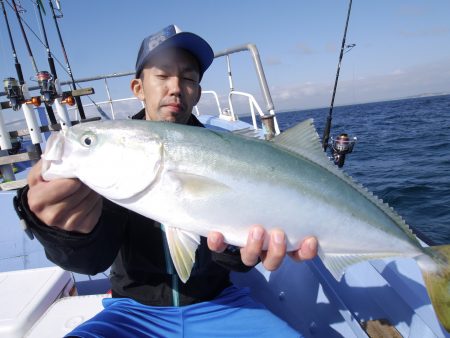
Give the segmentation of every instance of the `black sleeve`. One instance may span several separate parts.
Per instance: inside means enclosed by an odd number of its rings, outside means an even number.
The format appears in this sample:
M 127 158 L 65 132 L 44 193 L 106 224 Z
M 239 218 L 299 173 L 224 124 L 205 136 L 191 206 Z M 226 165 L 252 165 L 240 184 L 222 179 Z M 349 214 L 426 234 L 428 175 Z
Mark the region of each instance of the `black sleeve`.
M 250 271 L 253 267 L 246 266 L 242 261 L 239 248 L 233 246 L 229 246 L 223 253 L 212 252 L 212 260 L 223 267 L 231 271 L 240 272 L 245 272 Z
M 44 247 L 47 258 L 54 263 L 64 269 L 79 273 L 93 275 L 105 271 L 113 262 L 121 246 L 123 230 L 128 218 L 128 214 L 126 210 L 105 199 L 103 202 L 103 211 L 98 223 L 90 234 L 84 234 L 66 231 L 51 227 L 43 223 L 33 214 L 29 208 L 27 198 L 28 185 L 17 192 L 17 203 L 25 222 L 33 234 Z

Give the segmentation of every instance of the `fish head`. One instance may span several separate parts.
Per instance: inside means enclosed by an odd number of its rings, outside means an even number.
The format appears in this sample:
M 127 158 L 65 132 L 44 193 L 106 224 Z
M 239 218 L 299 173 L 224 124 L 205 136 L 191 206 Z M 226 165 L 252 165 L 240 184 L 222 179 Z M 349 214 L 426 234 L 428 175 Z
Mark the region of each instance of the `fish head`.
M 144 127 L 140 121 L 131 124 L 118 121 L 105 121 L 80 124 L 58 133 L 53 133 L 47 141 L 45 152 L 42 156 L 42 177 L 46 180 L 51 180 L 59 178 L 78 178 L 92 189 L 111 200 L 121 200 L 130 198 L 146 189 L 157 179 L 162 159 L 162 143 L 158 134 Z

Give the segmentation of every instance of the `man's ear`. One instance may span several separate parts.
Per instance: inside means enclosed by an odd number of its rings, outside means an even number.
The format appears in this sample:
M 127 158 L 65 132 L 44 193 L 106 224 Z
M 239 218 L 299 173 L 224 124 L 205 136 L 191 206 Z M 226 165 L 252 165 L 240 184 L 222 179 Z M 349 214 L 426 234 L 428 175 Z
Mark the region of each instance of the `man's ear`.
M 198 88 L 198 94 L 195 102 L 195 106 L 199 101 L 201 96 L 202 90 L 202 89 L 199 83 Z
M 143 88 L 142 80 L 139 78 L 135 78 L 131 80 L 130 86 L 133 93 L 139 100 L 144 101 L 145 98 Z

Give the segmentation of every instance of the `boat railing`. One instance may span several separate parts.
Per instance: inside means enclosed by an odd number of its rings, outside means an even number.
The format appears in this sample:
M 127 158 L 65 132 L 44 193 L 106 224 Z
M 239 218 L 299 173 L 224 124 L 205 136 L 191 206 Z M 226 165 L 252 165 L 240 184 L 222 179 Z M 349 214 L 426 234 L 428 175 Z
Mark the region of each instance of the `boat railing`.
M 94 108 L 105 118 L 114 120 L 118 118 L 118 115 L 114 107 L 114 104 L 127 102 L 138 101 L 137 97 L 127 97 L 129 98 L 115 99 L 110 98 L 107 100 L 83 105 L 84 108 Z M 69 112 L 73 114 L 73 118 L 76 119 L 78 118 L 78 111 L 77 107 L 69 108 Z M 102 108 L 102 106 L 108 106 L 111 114 L 111 118 Z M 143 109 L 144 105 L 143 102 L 140 103 Z
M 260 106 L 252 94 L 238 91 L 231 91 L 228 95 L 229 108 L 222 108 L 218 94 L 212 90 L 204 90 L 202 93 L 202 98 L 209 95 L 213 97 L 214 104 L 217 109 L 217 113 L 209 111 L 207 115 L 216 115 L 221 119 L 231 121 L 235 121 L 239 120 L 239 115 L 232 99 L 233 96 L 242 96 L 248 99 L 249 110 L 244 112 L 250 113 L 254 129 L 258 129 L 256 113 L 261 117 L 265 116 Z M 114 107 L 114 104 L 125 102 L 138 101 L 137 97 L 131 97 L 119 99 L 112 99 L 107 82 L 105 80 L 105 88 L 108 95 L 108 100 L 86 104 L 83 105 L 84 108 L 94 108 L 103 115 L 109 117 L 109 115 L 101 108 L 106 106 L 109 107 L 110 116 L 113 120 L 117 118 L 117 114 Z M 79 118 L 77 107 L 75 106 L 68 109 L 71 117 L 75 120 Z M 197 104 L 194 108 L 195 114 L 198 116 L 202 115 L 203 113 Z M 144 107 L 144 105 L 141 101 L 141 106 Z
M 213 95 L 218 112 L 218 118 L 228 121 L 236 121 L 240 119 L 237 113 L 238 105 L 233 101 L 236 96 L 245 97 L 248 101 L 249 110 L 241 115 L 250 113 L 254 129 L 259 129 L 257 125 L 257 117 L 261 119 L 261 129 L 265 130 L 265 135 L 275 135 L 280 133 L 276 118 L 275 111 L 258 51 L 254 44 L 246 44 L 215 53 L 215 58 L 225 57 L 227 61 L 227 72 L 230 86 L 228 92 L 228 107 L 222 109 L 218 94 L 212 90 L 202 91 L 207 95 Z M 80 92 L 76 95 L 83 95 L 92 102 L 83 104 L 83 107 L 92 109 L 89 113 L 85 111 L 86 120 L 81 118 L 78 108 L 65 106 L 67 118 L 73 124 L 99 118 L 112 119 L 128 118 L 130 111 L 137 111 L 138 107 L 143 108 L 143 103 L 133 97 L 113 99 L 108 80 L 114 78 L 121 78 L 134 76 L 134 71 L 129 71 L 79 79 L 75 80 L 79 87 L 82 82 L 91 84 L 96 81 L 104 81 L 106 93 L 100 102 L 95 102 L 91 97 L 94 92 L 93 88 L 70 90 L 66 93 Z M 234 89 L 230 60 L 230 55 L 240 52 L 249 52 L 255 68 L 258 82 L 262 93 L 262 97 L 265 103 L 265 113 L 252 94 Z M 25 136 L 32 131 L 39 134 L 58 129 L 63 125 L 58 123 L 54 125 L 31 126 L 25 119 L 16 122 L 27 126 L 28 132 L 18 133 L 17 131 L 9 132 L 4 128 L 5 124 L 2 118 L 0 125 L 0 139 L 8 140 L 20 136 Z M 11 145 L 4 142 L 0 146 L 3 151 L 0 155 L 2 161 L 0 165 L 9 165 L 20 160 L 5 154 L 5 151 L 10 149 Z M 70 85 L 72 81 L 60 81 L 59 85 L 64 86 Z M 28 91 L 39 91 L 39 86 L 28 87 Z M 9 101 L 1 103 L 3 109 L 8 108 Z M 34 154 L 28 154 L 28 160 L 34 160 Z M 41 115 L 45 115 L 41 106 Z M 197 106 L 196 113 L 200 114 Z M 3 92 L 0 96 L 7 94 Z M 121 103 L 124 105 L 116 105 Z
M 215 91 L 211 90 L 202 90 L 202 95 L 201 97 L 203 98 L 208 95 L 211 95 L 217 108 L 217 111 L 219 116 L 222 114 L 223 110 L 221 107 L 221 106 L 218 95 Z M 202 114 L 199 108 L 199 105 L 196 105 L 194 108 L 196 115 L 198 116 L 202 115 Z
M 233 102 L 233 97 L 240 96 L 246 98 L 249 107 L 247 113 L 249 113 L 252 119 L 252 123 L 254 130 L 258 129 L 256 113 L 261 117 L 265 116 L 260 106 L 252 94 L 245 92 L 237 91 L 233 90 L 229 92 L 228 97 L 228 107 L 224 108 L 221 106 L 218 95 L 215 91 L 209 90 L 205 91 L 202 91 L 202 97 L 209 95 L 213 97 L 217 110 L 219 118 L 224 120 L 231 121 L 235 121 L 239 120 L 239 114 L 237 114 L 237 110 Z M 196 115 L 198 116 L 202 115 L 198 106 L 198 104 L 195 108 Z M 277 134 L 279 131 L 277 128 Z M 278 128 L 278 125 L 275 126 Z
M 83 104 L 83 108 L 86 108 L 87 115 L 100 114 L 103 119 L 117 119 L 130 117 L 128 115 L 124 116 L 119 108 L 121 104 L 125 104 L 132 102 L 136 102 L 136 105 L 132 104 L 133 108 L 128 110 L 132 111 L 138 107 L 143 108 L 144 104 L 135 97 L 131 97 L 113 98 L 109 81 L 109 79 L 113 79 L 134 76 L 135 72 L 129 71 L 127 72 L 122 72 L 85 78 L 76 80 L 77 83 L 100 81 L 104 81 L 104 92 L 106 95 L 106 100 L 98 101 L 94 100 L 89 97 L 92 103 Z M 68 109 L 73 119 L 80 119 L 78 108 L 75 106 Z M 98 89 L 99 85 L 94 87 Z M 62 84 L 66 84 L 64 81 Z
M 220 119 L 228 121 L 235 121 L 239 120 L 239 115 L 236 108 L 233 104 L 233 96 L 242 96 L 248 99 L 249 110 L 245 112 L 249 113 L 252 118 L 252 123 L 254 130 L 258 129 L 256 115 L 256 111 L 260 116 L 264 116 L 263 112 L 253 95 L 249 93 L 237 91 L 231 91 L 228 95 L 228 107 L 222 108 L 220 103 L 218 94 L 214 91 L 210 90 L 205 90 L 207 91 L 202 91 L 202 97 L 205 97 L 207 95 L 211 95 L 217 108 L 217 114 Z M 202 114 L 197 104 L 194 108 L 197 116 L 203 115 Z
M 254 97 L 254 96 L 248 93 L 237 91 L 231 91 L 228 96 L 228 100 L 230 109 L 231 116 L 236 116 L 235 111 L 233 104 L 233 96 L 240 96 L 248 98 L 249 109 L 252 120 L 252 122 L 254 129 L 258 129 L 256 115 L 256 111 L 260 117 L 264 117 L 265 115 L 257 102 Z M 278 135 L 280 132 L 276 119 L 274 119 L 275 131 Z M 268 114 L 274 115 L 273 110 Z
M 227 99 L 229 107 L 222 108 L 219 96 L 215 90 L 203 90 L 200 105 L 204 102 L 204 97 L 213 96 L 213 104 L 209 106 L 209 109 L 217 108 L 217 115 L 208 111 L 208 115 L 218 116 L 220 119 L 230 121 L 238 121 L 240 115 L 251 115 L 252 123 L 254 129 L 258 129 L 258 116 L 262 122 L 265 117 L 273 117 L 274 130 L 275 134 L 279 134 L 280 132 L 275 113 L 274 105 L 272 100 L 262 65 L 257 47 L 253 44 L 245 44 L 214 53 L 216 59 L 225 57 L 227 64 L 227 71 L 229 83 L 229 90 Z M 266 111 L 265 113 L 255 98 L 251 93 L 235 90 L 231 68 L 230 55 L 241 52 L 249 52 L 254 65 L 257 78 L 265 105 Z M 108 100 L 82 105 L 88 109 L 93 107 L 105 118 L 125 118 L 115 111 L 114 104 L 122 102 L 128 102 L 138 100 L 134 97 L 128 98 L 116 99 L 112 99 L 110 87 L 108 79 L 134 75 L 132 71 L 87 78 L 76 80 L 77 83 L 103 80 Z M 233 103 L 233 97 L 237 96 L 247 98 L 249 109 L 240 114 L 237 113 L 237 105 Z M 203 110 L 198 105 L 194 107 L 195 114 L 199 116 L 203 114 Z M 69 111 L 77 112 L 77 107 L 72 107 Z M 104 107 L 108 107 L 109 113 L 105 112 Z M 77 119 L 76 114 L 72 118 Z M 62 85 L 67 84 L 62 81 Z
M 225 57 L 227 62 L 227 68 L 230 88 L 229 99 L 230 111 L 232 115 L 235 115 L 232 103 L 230 97 L 234 95 L 240 95 L 241 92 L 235 91 L 233 82 L 230 59 L 230 56 L 235 53 L 245 52 L 249 52 L 254 65 L 259 85 L 261 90 L 262 96 L 266 106 L 267 115 L 263 113 L 261 109 L 257 110 L 263 122 L 263 118 L 272 117 L 273 124 L 275 128 L 275 134 L 279 134 L 280 132 L 275 114 L 275 109 L 269 89 L 259 53 L 259 52 L 255 44 L 245 44 L 239 46 L 223 50 L 215 53 L 215 58 Z M 250 100 L 251 111 L 253 111 L 254 107 L 252 103 L 255 102 L 257 107 L 259 106 L 253 96 Z M 256 130 L 256 116 L 252 113 L 252 122 Z

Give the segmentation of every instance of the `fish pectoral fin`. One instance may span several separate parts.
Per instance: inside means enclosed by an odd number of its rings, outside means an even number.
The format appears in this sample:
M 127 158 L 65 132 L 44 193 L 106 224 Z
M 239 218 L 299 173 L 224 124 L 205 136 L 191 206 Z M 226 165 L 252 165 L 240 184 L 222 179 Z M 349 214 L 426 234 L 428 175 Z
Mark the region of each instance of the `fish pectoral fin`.
M 223 183 L 208 177 L 203 176 L 199 175 L 175 171 L 170 171 L 169 175 L 175 182 L 179 186 L 180 190 L 186 193 L 195 198 L 206 198 L 214 194 L 222 193 L 230 190 L 230 187 Z
M 165 225 L 166 236 L 170 253 L 174 267 L 181 281 L 184 283 L 188 280 L 193 266 L 195 262 L 195 253 L 200 243 L 200 236 L 190 232 L 174 227 Z

